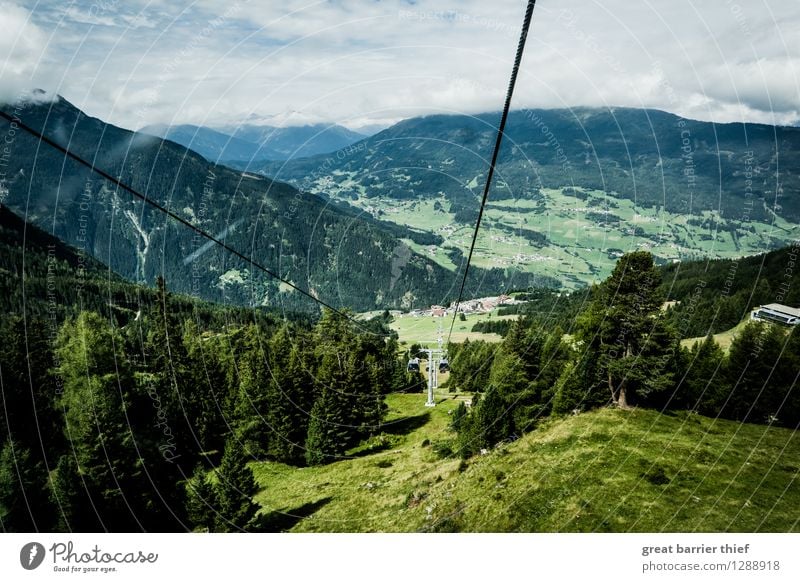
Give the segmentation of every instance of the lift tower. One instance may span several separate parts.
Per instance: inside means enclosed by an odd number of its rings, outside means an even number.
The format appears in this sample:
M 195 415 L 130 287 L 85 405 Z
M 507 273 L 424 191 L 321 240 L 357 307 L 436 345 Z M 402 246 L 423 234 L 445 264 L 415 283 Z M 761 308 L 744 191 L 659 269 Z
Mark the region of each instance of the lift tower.
M 440 323 L 437 343 L 439 348 L 429 348 L 424 350 L 427 354 L 428 358 L 428 391 L 427 400 L 425 404 L 426 408 L 435 406 L 434 393 L 434 389 L 438 388 L 438 381 L 439 363 L 444 353 L 442 348 L 443 344 L 442 328 Z

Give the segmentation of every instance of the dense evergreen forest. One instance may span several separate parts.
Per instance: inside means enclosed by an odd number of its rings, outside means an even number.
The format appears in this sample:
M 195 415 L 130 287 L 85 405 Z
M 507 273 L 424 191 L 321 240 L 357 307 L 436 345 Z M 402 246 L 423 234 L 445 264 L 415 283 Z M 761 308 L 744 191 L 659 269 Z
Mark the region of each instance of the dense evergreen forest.
M 585 305 L 574 320 L 570 336 L 559 325 L 542 325 L 541 313 L 518 319 L 499 346 L 477 340 L 450 347 L 452 371 L 448 384 L 451 390 L 476 391 L 469 410 L 463 403 L 454 415 L 452 424 L 458 435 L 458 450 L 465 457 L 534 429 L 539 422 L 551 415 L 577 414 L 599 406 L 648 407 L 666 412 L 676 409 L 690 410 L 707 416 L 794 428 L 800 423 L 800 393 L 795 385 L 800 374 L 800 332 L 780 326 L 754 322 L 747 325 L 725 353 L 710 335 L 690 348 L 681 347 L 675 314 L 681 310 L 663 310 L 665 292 L 661 274 L 649 253 L 641 251 L 623 255 L 609 279 L 586 294 L 562 299 L 568 306 Z M 745 260 L 736 296 L 743 295 L 749 271 L 762 261 L 784 265 L 790 250 Z M 702 271 L 708 277 L 725 271 L 729 266 L 724 263 Z M 688 284 L 671 287 L 691 291 L 694 280 L 690 278 Z M 540 304 L 561 299 L 551 296 L 537 298 Z M 698 273 L 699 267 L 690 264 L 687 273 Z
M 3 308 L 0 314 L 0 383 L 3 411 L 0 417 L 0 529 L 6 531 L 180 531 L 199 529 L 218 531 L 258 530 L 264 528 L 252 499 L 256 486 L 247 462 L 270 458 L 294 465 L 326 463 L 343 456 L 349 448 L 380 430 L 386 392 L 418 389 L 421 379 L 399 363 L 396 339 L 379 319 L 358 325 L 328 311 L 316 323 L 301 315 L 288 319 L 265 310 L 222 307 L 169 293 L 162 278 L 155 290 L 126 283 L 97 262 L 78 253 L 0 207 L 0 234 Z

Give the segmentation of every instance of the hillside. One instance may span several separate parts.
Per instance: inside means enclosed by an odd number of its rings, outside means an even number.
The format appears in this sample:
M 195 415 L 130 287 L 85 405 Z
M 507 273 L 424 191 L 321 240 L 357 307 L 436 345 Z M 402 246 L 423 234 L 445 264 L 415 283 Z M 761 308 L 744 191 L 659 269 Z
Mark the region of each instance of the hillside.
M 271 462 L 252 464 L 261 492 L 257 498 L 268 515 L 266 521 L 274 530 L 375 532 L 400 531 L 500 531 L 507 532 L 642 531 L 708 531 L 787 532 L 798 530 L 800 447 L 792 430 L 717 420 L 682 412 L 666 415 L 650 410 L 625 411 L 606 409 L 549 421 L 531 434 L 465 462 L 452 458 L 440 458 L 453 434 L 448 430 L 449 416 L 462 397 L 445 396 L 434 409 L 423 408 L 424 395 L 392 395 L 387 398 L 391 413 L 383 428 L 385 448 L 354 451 L 354 457 L 321 467 L 297 469 Z
M 511 266 L 535 273 L 554 275 L 570 288 L 604 279 L 622 251 L 645 247 L 663 262 L 757 254 L 789 243 L 800 217 L 800 180 L 796 171 L 800 154 L 800 129 L 752 124 L 715 124 L 689 120 L 656 110 L 579 108 L 567 110 L 524 110 L 511 113 L 476 257 L 479 266 Z M 473 116 L 438 115 L 409 119 L 337 153 L 280 163 L 245 164 L 239 167 L 294 184 L 303 189 L 347 201 L 379 217 L 439 234 L 446 240 L 440 247 L 414 247 L 450 269 L 448 249 L 466 249 L 474 220 L 499 117 L 495 112 Z M 780 200 L 775 196 L 780 182 Z
M 434 245 L 441 239 L 430 233 L 412 230 L 408 226 L 383 223 L 343 204 L 334 205 L 316 195 L 303 193 L 288 185 L 212 164 L 184 147 L 146 135 L 133 133 L 88 117 L 60 97 L 54 103 L 21 107 L 21 119 L 146 195 L 303 288 L 334 305 L 360 310 L 427 305 L 448 300 L 457 279 L 455 274 L 409 249 L 408 245 Z M 309 301 L 247 264 L 228 255 L 146 205 L 119 191 L 53 150 L 40 145 L 28 135 L 17 130 L 8 156 L 6 205 L 26 219 L 98 259 L 128 280 L 150 284 L 163 272 L 171 289 L 205 299 L 250 306 L 268 305 L 288 310 L 309 309 Z M 505 289 L 515 274 L 498 269 L 491 272 L 475 270 L 469 288 L 491 293 Z M 516 278 L 522 285 L 536 282 L 530 275 Z
M 661 268 L 662 284 L 661 288 L 666 300 L 680 302 L 669 309 L 669 316 L 683 338 L 704 336 L 710 333 L 717 334 L 731 329 L 748 316 L 751 310 L 760 305 L 776 302 L 792 306 L 800 305 L 800 273 L 796 266 L 798 247 L 792 246 L 751 257 L 723 260 L 690 261 Z
M 156 301 L 155 290 L 128 282 L 98 261 L 23 220 L 0 204 L 0 282 L 0 314 L 25 316 L 30 321 L 35 319 L 46 320 L 54 328 L 71 315 L 75 315 L 82 310 L 91 310 L 104 315 L 121 326 L 136 319 L 139 313 L 153 307 Z M 191 315 L 195 321 L 216 324 L 251 321 L 256 313 L 251 309 L 216 305 L 185 296 L 173 295 L 172 300 L 176 313 Z M 274 314 L 274 319 L 297 319 L 302 316 L 290 313 Z M 270 318 L 269 310 L 265 308 L 257 311 L 265 318 Z

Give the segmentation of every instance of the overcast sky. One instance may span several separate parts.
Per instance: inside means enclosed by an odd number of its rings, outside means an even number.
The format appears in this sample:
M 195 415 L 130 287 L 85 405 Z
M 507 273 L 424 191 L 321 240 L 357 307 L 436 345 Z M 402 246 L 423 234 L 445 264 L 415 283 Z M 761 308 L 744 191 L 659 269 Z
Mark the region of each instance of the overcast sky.
M 501 109 L 526 2 L 522 0 L 329 0 L 199 0 L 190 3 L 140 0 L 0 0 L 0 100 L 14 100 L 25 88 L 38 87 L 62 95 L 90 114 L 133 130 L 149 123 L 192 123 L 214 126 L 254 119 L 296 124 L 312 121 L 338 122 L 354 128 L 435 112 L 480 112 Z M 796 124 L 800 121 L 800 0 L 538 0 L 513 106 L 518 107 L 626 106 L 658 108 L 696 119 Z

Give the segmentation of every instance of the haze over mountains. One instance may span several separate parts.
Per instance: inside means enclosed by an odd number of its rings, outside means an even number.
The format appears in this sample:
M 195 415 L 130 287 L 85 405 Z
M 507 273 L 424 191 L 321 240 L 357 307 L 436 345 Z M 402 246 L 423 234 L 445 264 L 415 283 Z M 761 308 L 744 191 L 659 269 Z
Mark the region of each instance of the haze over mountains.
M 240 125 L 224 126 L 215 129 L 192 125 L 153 125 L 142 128 L 141 132 L 173 141 L 198 153 L 210 161 L 215 162 L 234 160 L 250 160 L 254 161 L 275 160 L 286 160 L 332 152 L 365 138 L 364 134 L 355 132 L 339 125 L 315 124 L 281 127 L 245 123 Z

